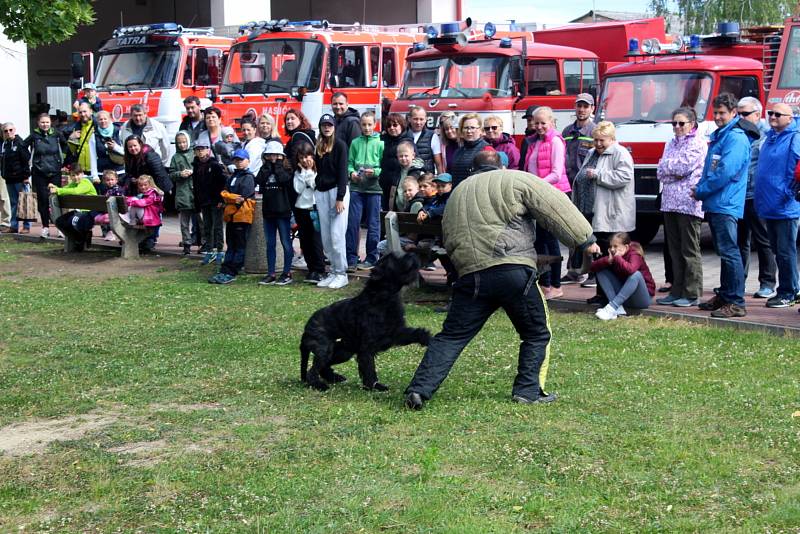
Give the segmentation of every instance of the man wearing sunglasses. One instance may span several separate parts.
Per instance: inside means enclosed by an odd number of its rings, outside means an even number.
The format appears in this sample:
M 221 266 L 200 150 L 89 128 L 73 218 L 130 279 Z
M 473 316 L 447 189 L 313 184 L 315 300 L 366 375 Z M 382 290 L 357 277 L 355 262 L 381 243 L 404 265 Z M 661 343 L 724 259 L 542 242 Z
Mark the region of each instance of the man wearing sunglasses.
M 22 138 L 17 134 L 15 125 L 9 122 L 2 125 L 3 142 L 0 146 L 0 175 L 5 180 L 9 198 L 10 220 L 10 227 L 2 232 L 9 233 L 16 233 L 20 230 L 17 218 L 17 205 L 19 193 L 22 191 L 30 176 L 30 168 L 29 164 L 30 154 Z M 24 221 L 21 233 L 28 233 L 30 229 L 30 221 Z
M 765 220 L 768 237 L 776 258 L 778 273 L 777 295 L 767 300 L 766 306 L 772 308 L 781 308 L 793 306 L 800 298 L 800 286 L 798 282 L 797 249 L 798 221 L 800 221 L 800 202 L 797 201 L 793 190 L 794 172 L 800 158 L 800 140 L 796 123 L 789 105 L 782 103 L 777 103 L 767 112 L 770 129 L 762 145 L 756 173 L 754 196 L 755 207 L 759 217 Z
M 711 317 L 722 318 L 745 317 L 746 313 L 744 297 L 744 275 L 741 255 L 737 241 L 737 221 L 743 217 L 750 155 L 750 137 L 758 137 L 757 132 L 750 132 L 750 126 L 740 125 L 741 120 L 736 114 L 737 100 L 731 93 L 722 93 L 713 99 L 713 115 L 717 130 L 712 133 L 702 175 L 694 191 L 694 197 L 701 201 L 710 227 L 715 250 L 721 261 L 719 292 L 709 300 L 699 305 L 701 310 L 711 311 Z
M 761 103 L 757 98 L 747 96 L 740 99 L 737 105 L 737 113 L 741 120 L 740 124 L 745 125 L 750 124 L 757 128 L 760 138 L 751 140 L 751 158 L 748 170 L 748 180 L 745 200 L 744 217 L 738 221 L 738 243 L 743 263 L 744 275 L 746 280 L 749 269 L 751 250 L 755 248 L 758 258 L 758 270 L 759 290 L 754 293 L 755 298 L 769 299 L 775 296 L 776 276 L 777 268 L 774 255 L 764 221 L 759 217 L 755 209 L 753 198 L 757 165 L 759 160 L 760 150 L 769 127 L 766 121 L 762 120 L 763 110 Z

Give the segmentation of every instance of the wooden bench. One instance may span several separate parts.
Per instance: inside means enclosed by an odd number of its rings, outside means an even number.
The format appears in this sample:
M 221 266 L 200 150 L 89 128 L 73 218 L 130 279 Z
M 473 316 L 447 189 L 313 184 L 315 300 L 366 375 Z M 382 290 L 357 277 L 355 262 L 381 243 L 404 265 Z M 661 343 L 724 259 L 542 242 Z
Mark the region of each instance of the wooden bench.
M 139 244 L 153 234 L 154 229 L 132 225 L 119 216 L 128 212 L 124 196 L 108 197 L 92 195 L 65 195 L 61 196 L 50 194 L 50 205 L 53 220 L 72 210 L 83 210 L 109 214 L 109 226 L 120 241 L 122 253 L 121 257 L 125 259 L 139 258 Z M 78 250 L 77 244 L 69 236 L 65 235 L 65 252 L 73 252 Z

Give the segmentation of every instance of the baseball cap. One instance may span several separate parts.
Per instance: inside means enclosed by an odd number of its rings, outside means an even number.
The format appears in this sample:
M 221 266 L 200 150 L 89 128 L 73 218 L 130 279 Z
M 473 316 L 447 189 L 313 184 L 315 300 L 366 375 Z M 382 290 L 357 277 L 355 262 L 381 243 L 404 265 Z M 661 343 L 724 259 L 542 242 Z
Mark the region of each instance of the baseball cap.
M 326 124 L 334 125 L 335 127 L 335 119 L 333 115 L 328 113 L 321 115 L 319 122 L 319 126 Z
M 586 103 L 592 106 L 594 106 L 595 105 L 594 98 L 591 94 L 587 93 L 580 93 L 576 98 L 575 103 L 582 102 Z
M 209 141 L 201 136 L 202 137 L 195 141 L 193 148 L 195 150 L 204 148 L 206 149 L 210 148 Z
M 533 117 L 534 113 L 540 106 L 538 105 L 532 105 L 527 108 L 525 113 L 523 116 L 524 120 L 525 119 Z
M 233 154 L 232 159 L 239 159 L 243 160 L 246 159 L 250 159 L 249 153 L 244 149 L 236 149 Z
M 83 89 L 85 90 L 87 89 L 96 90 L 96 85 L 93 83 L 86 83 L 83 85 Z
M 442 173 L 438 175 L 432 180 L 435 182 L 451 183 L 452 182 L 452 178 L 451 174 L 447 173 Z
M 279 142 L 274 140 L 266 143 L 262 155 L 273 154 L 284 155 L 283 145 Z

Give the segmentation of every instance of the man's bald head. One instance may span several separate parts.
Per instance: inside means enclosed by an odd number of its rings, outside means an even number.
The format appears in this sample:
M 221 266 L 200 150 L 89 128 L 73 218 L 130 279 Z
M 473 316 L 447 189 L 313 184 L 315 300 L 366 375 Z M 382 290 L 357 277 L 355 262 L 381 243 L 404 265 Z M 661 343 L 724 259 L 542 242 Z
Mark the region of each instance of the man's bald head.
M 791 107 L 784 103 L 777 103 L 772 106 L 772 109 L 767 112 L 770 126 L 776 131 L 780 132 L 787 128 L 793 122 L 793 115 Z

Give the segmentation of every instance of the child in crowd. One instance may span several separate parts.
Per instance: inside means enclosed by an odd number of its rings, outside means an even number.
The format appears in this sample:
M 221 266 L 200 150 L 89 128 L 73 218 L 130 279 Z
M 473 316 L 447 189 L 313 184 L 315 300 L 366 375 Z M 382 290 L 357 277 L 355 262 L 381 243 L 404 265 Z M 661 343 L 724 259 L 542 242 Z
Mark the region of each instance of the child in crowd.
M 200 252 L 205 254 L 201 264 L 207 264 L 213 261 L 221 262 L 223 246 L 223 215 L 221 191 L 225 188 L 226 181 L 223 168 L 219 162 L 212 157 L 207 136 L 200 136 L 194 146 L 194 158 L 192 170 L 192 180 L 195 212 L 201 213 L 203 240 Z
M 418 214 L 417 221 L 422 222 L 429 219 L 441 219 L 452 189 L 452 176 L 448 173 L 441 173 L 433 180 L 436 187 L 437 193 L 430 203 L 421 210 Z
M 74 241 L 76 250 L 81 251 L 90 244 L 92 230 L 96 213 L 73 210 L 63 214 L 55 220 L 55 224 L 59 231 Z M 77 195 L 96 195 L 97 193 L 94 185 L 90 179 L 85 177 L 84 172 L 80 165 L 76 163 L 70 169 L 68 175 L 68 183 L 62 187 L 58 187 L 52 183 L 48 185 L 50 193 L 58 196 Z
M 194 213 L 194 196 L 192 184 L 192 166 L 194 155 L 190 145 L 191 141 L 191 135 L 183 130 L 176 134 L 175 141 L 176 151 L 169 165 L 169 175 L 175 185 L 175 207 L 179 214 L 179 218 L 182 242 L 183 253 L 187 255 L 191 253 L 192 236 L 190 227 Z
M 628 233 L 617 233 L 612 236 L 609 246 L 608 256 L 595 260 L 590 267 L 591 272 L 596 273 L 597 283 L 609 302 L 606 306 L 597 310 L 596 316 L 602 320 L 613 320 L 622 315 L 626 315 L 624 305 L 634 308 L 643 309 L 648 307 L 655 292 L 655 284 L 645 260 L 643 250 L 640 244 L 632 241 Z
M 370 270 L 377 261 L 377 246 L 380 235 L 380 212 L 382 188 L 379 183 L 379 177 L 381 173 L 380 163 L 383 155 L 384 143 L 375 131 L 375 112 L 367 111 L 362 114 L 360 120 L 362 135 L 354 139 L 349 149 L 348 167 L 350 194 L 346 243 L 348 270 L 355 268 Z M 360 240 L 360 227 L 363 213 L 367 225 L 366 256 L 363 262 L 359 263 L 358 251 Z
M 292 282 L 291 272 L 293 253 L 291 234 L 291 216 L 292 212 L 291 191 L 293 176 L 284 158 L 283 146 L 279 141 L 271 140 L 266 143 L 262 156 L 262 165 L 256 178 L 256 182 L 262 195 L 262 210 L 264 231 L 266 238 L 266 252 L 268 268 L 267 275 L 258 283 L 262 285 L 276 284 L 286 285 Z M 283 262 L 281 275 L 276 280 L 276 231 L 279 237 L 283 251 Z
M 315 225 L 312 214 L 316 217 L 315 206 L 315 196 L 317 172 L 314 154 L 314 148 L 311 144 L 303 142 L 295 150 L 295 165 L 296 169 L 293 180 L 293 187 L 297 195 L 293 210 L 296 222 L 299 228 L 299 234 L 301 248 L 308 270 L 305 281 L 309 283 L 317 283 L 325 277 L 325 267 L 321 236 Z
M 424 162 L 420 159 L 415 157 L 415 145 L 409 140 L 399 142 L 397 149 L 397 157 L 400 168 L 399 178 L 395 194 L 391 196 L 393 204 L 389 207 L 398 211 L 407 211 L 406 201 L 404 197 L 404 192 L 403 180 L 410 174 L 421 175 L 424 171 Z
M 426 197 L 420 193 L 418 183 L 415 177 L 407 176 L 404 181 L 404 196 L 407 202 L 409 213 L 417 214 L 423 207 Z M 409 251 L 414 249 L 417 237 L 416 234 L 400 235 L 400 244 L 403 250 Z M 388 242 L 385 238 L 378 243 L 378 254 L 380 258 L 388 252 Z
M 435 197 L 437 193 L 436 187 L 433 181 L 435 176 L 431 173 L 425 173 L 420 176 L 418 180 L 418 184 L 419 190 L 422 196 L 426 198 L 426 203 Z
M 120 196 L 125 196 L 125 188 L 118 183 L 118 175 L 116 171 L 112 169 L 107 169 L 102 173 L 103 194 L 105 197 Z M 107 213 L 100 213 L 95 218 L 95 224 L 101 225 L 102 234 L 106 241 L 114 241 L 115 237 L 111 231 L 109 217 Z
M 226 233 L 227 249 L 221 267 L 220 272 L 210 278 L 208 283 L 217 284 L 229 284 L 233 282 L 244 264 L 247 240 L 250 228 L 252 224 L 255 205 L 255 180 L 253 175 L 249 170 L 250 161 L 248 152 L 243 149 L 238 149 L 233 153 L 234 171 L 228 180 L 221 194 L 225 207 L 223 217 L 226 223 Z
M 214 151 L 218 158 L 228 172 L 233 174 L 235 167 L 233 159 L 233 155 L 235 151 L 242 148 L 242 144 L 237 137 L 233 128 L 228 126 L 223 126 L 221 129 L 222 139 L 216 142 L 214 147 Z
M 126 197 L 126 202 L 128 206 L 128 213 L 120 216 L 134 226 L 143 226 L 147 228 L 155 228 L 161 226 L 161 215 L 164 211 L 163 204 L 163 192 L 155 184 L 152 176 L 143 174 L 136 181 L 138 192 L 135 196 L 130 196 Z

